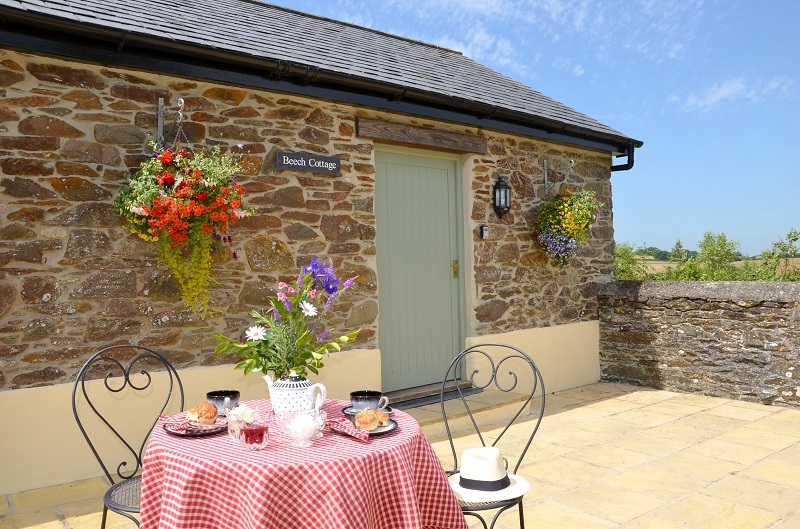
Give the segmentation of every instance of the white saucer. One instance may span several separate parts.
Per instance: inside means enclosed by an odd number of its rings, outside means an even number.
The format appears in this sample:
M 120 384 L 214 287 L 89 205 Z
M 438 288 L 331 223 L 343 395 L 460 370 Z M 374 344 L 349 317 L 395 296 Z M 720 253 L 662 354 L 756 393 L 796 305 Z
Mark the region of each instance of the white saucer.
M 354 410 L 352 406 L 350 406 L 343 408 L 342 411 L 344 414 L 349 416 L 357 414 L 358 412 L 363 410 Z M 388 406 L 384 408 L 379 411 L 383 411 L 389 415 L 391 415 L 393 411 L 391 407 Z

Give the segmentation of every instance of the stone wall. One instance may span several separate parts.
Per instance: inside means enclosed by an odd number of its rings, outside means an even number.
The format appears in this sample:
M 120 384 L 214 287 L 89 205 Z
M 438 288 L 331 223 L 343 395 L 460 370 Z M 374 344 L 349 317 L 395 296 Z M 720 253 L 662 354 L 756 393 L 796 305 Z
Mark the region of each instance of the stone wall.
M 620 281 L 604 286 L 599 296 L 601 370 L 605 379 L 680 391 L 695 392 L 735 399 L 800 406 L 800 315 L 800 285 L 792 283 L 652 281 L 648 282 Z
M 463 156 L 464 210 L 474 237 L 465 247 L 475 266 L 467 272 L 468 333 L 472 335 L 596 319 L 596 288 L 611 278 L 612 240 L 608 155 L 450 124 L 242 87 L 224 86 L 138 71 L 70 62 L 0 49 L 0 341 L 0 391 L 69 382 L 86 358 L 101 347 L 118 343 L 136 343 L 158 348 L 179 367 L 215 365 L 232 361 L 213 354 L 212 331 L 238 335 L 249 322 L 248 311 L 262 308 L 278 281 L 293 279 L 312 254 L 330 256 L 341 277 L 359 276 L 355 286 L 337 301 L 334 327 L 362 327 L 358 347 L 377 348 L 377 278 L 373 202 L 375 170 L 373 141 L 356 135 L 356 118 L 363 116 L 487 137 L 489 154 Z M 257 207 L 259 212 L 234 226 L 232 247 L 216 255 L 210 314 L 203 321 L 185 309 L 171 277 L 156 266 L 154 246 L 126 232 L 111 205 L 128 172 L 151 154 L 146 141 L 156 133 L 156 110 L 159 97 L 174 111 L 179 97 L 185 100 L 182 146 L 201 148 L 217 145 L 241 159 L 246 203 Z M 607 205 L 573 266 L 563 270 L 553 268 L 534 243 L 530 231 L 535 208 L 543 194 L 542 160 L 550 161 L 550 181 L 568 181 L 581 189 L 593 189 Z M 275 148 L 331 154 L 343 160 L 341 177 L 274 170 Z M 500 220 L 490 206 L 491 187 L 500 174 L 513 186 L 514 208 Z M 478 239 L 477 225 L 490 224 L 490 240 Z M 169 112 L 166 130 L 176 116 Z

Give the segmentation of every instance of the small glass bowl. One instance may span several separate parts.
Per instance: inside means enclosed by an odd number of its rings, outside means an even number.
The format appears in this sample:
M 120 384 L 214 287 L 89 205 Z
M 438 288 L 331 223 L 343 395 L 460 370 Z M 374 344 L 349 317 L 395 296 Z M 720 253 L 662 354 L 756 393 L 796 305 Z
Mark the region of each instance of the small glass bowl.
M 327 412 L 315 409 L 303 410 L 293 411 L 287 414 L 283 420 L 284 427 L 291 440 L 291 445 L 297 447 L 308 447 L 312 445 L 312 440 L 320 437 L 327 420 Z

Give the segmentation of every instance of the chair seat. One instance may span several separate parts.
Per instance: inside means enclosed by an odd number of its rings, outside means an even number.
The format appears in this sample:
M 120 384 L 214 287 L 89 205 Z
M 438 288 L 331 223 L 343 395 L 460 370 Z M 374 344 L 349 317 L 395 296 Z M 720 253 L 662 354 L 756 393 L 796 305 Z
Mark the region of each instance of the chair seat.
M 104 503 L 113 511 L 118 511 L 134 513 L 138 513 L 140 509 L 141 483 L 141 474 L 124 481 L 119 482 L 111 486 L 104 496 Z
M 520 497 L 505 501 L 499 502 L 494 501 L 492 502 L 471 502 L 457 501 L 463 510 L 478 510 L 499 508 L 504 506 L 516 504 L 522 497 Z

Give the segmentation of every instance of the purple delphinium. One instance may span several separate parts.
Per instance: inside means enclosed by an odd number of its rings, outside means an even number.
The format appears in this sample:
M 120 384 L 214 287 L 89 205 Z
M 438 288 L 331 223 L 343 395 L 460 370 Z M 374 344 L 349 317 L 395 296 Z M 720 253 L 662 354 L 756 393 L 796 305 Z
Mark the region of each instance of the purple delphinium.
M 311 274 L 312 278 L 312 288 L 317 289 L 322 288 L 329 294 L 335 294 L 339 289 L 339 284 L 341 280 L 335 276 L 333 266 L 326 266 L 325 262 L 313 256 L 309 265 L 303 267 L 302 274 L 305 275 Z M 298 279 L 298 285 L 302 284 L 302 277 Z
M 324 310 L 328 310 L 332 305 L 336 297 L 336 292 L 330 294 L 324 306 Z
M 538 239 L 540 243 L 558 266 L 565 267 L 577 251 L 577 239 L 555 232 L 549 228 L 539 231 Z
M 341 280 L 333 276 L 327 276 L 322 280 L 322 285 L 326 292 L 331 295 L 335 294 L 338 290 L 338 286 Z

